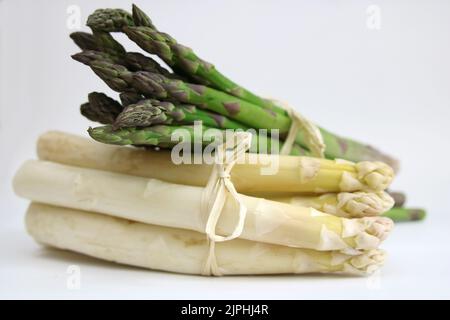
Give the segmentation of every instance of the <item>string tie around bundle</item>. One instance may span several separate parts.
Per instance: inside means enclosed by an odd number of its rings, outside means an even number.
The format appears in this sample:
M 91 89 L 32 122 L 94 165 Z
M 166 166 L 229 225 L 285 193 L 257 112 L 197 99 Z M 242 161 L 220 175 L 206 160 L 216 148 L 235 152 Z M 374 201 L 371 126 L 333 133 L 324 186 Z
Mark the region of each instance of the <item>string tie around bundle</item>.
M 273 99 L 269 99 L 277 105 L 285 109 L 292 121 L 288 134 L 281 149 L 280 154 L 285 155 L 290 154 L 293 146 L 295 143 L 296 136 L 300 130 L 304 133 L 305 143 L 311 153 L 311 155 L 315 157 L 324 158 L 325 148 L 326 147 L 321 133 L 318 127 L 313 123 L 306 118 L 297 111 L 288 103 L 284 101 Z
M 205 232 L 207 236 L 208 244 L 208 254 L 202 272 L 203 275 L 211 275 L 218 276 L 222 275 L 216 259 L 215 250 L 215 244 L 218 242 L 225 242 L 239 237 L 243 231 L 247 210 L 235 188 L 231 180 L 231 170 L 238 160 L 250 149 L 252 137 L 251 133 L 245 132 L 236 132 L 231 142 L 227 140 L 216 148 L 215 161 L 210 177 L 202 195 L 202 201 L 201 206 L 203 214 L 207 217 Z M 325 146 L 322 135 L 318 127 L 304 117 L 286 102 L 272 100 L 278 105 L 284 108 L 292 121 L 291 126 L 280 153 L 283 155 L 290 154 L 297 135 L 300 130 L 304 132 L 305 143 L 312 155 L 318 157 L 324 158 Z M 238 220 L 231 234 L 227 236 L 216 235 L 216 228 L 222 211 L 228 198 L 234 199 L 238 206 Z
M 205 230 L 208 241 L 208 252 L 202 273 L 204 275 L 213 275 L 218 276 L 222 275 L 217 264 L 215 253 L 215 246 L 216 242 L 222 242 L 231 240 L 239 237 L 243 231 L 247 210 L 245 206 L 231 181 L 231 170 L 238 160 L 250 149 L 252 137 L 251 133 L 245 132 L 236 132 L 233 137 L 232 141 L 226 141 L 216 148 L 215 161 L 210 177 L 202 195 L 202 212 L 207 218 Z M 232 232 L 227 236 L 216 235 L 216 230 L 217 224 L 227 199 L 234 200 L 237 204 L 239 210 L 238 215 L 238 220 Z

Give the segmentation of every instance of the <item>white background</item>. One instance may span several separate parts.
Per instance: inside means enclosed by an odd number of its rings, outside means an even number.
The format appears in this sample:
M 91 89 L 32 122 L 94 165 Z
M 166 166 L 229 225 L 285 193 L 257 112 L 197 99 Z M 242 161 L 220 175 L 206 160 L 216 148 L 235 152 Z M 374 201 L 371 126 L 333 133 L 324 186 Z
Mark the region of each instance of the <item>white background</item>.
M 248 277 L 208 278 L 169 274 L 119 266 L 74 254 L 41 248 L 24 232 L 23 221 L 27 201 L 17 198 L 11 190 L 11 178 L 22 162 L 35 156 L 35 141 L 39 134 L 52 128 L 83 134 L 90 123 L 79 115 L 78 108 L 90 91 L 110 91 L 88 68 L 71 60 L 70 55 L 78 51 L 67 35 L 72 31 L 66 27 L 68 6 L 74 4 L 81 8 L 82 25 L 90 12 L 99 7 L 132 7 L 127 1 L 36 1 L 0 0 L 0 297 L 9 298 L 326 298 L 450 298 L 450 252 L 449 248 L 450 196 L 449 144 L 450 132 L 450 1 L 169 1 L 135 1 L 148 13 L 159 28 L 173 35 L 178 41 L 194 48 L 200 56 L 212 62 L 234 80 L 259 93 L 287 100 L 305 115 L 329 130 L 373 144 L 401 159 L 402 169 L 394 184 L 395 188 L 408 193 L 408 205 L 427 208 L 428 216 L 426 222 L 399 224 L 383 247 L 389 252 L 389 259 L 380 276 L 373 278 L 356 278 L 316 276 Z M 66 269 L 71 263 L 81 267 L 82 285 L 80 290 L 68 290 Z M 373 3 L 381 9 L 381 30 L 367 28 L 367 9 Z

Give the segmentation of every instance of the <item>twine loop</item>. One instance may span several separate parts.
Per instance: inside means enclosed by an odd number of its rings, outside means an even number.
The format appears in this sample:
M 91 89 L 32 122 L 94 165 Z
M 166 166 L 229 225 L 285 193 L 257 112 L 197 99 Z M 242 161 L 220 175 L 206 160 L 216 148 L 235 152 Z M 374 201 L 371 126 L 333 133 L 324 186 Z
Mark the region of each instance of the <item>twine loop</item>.
M 288 155 L 291 151 L 298 133 L 300 131 L 304 132 L 305 144 L 311 153 L 311 155 L 320 158 L 324 158 L 325 146 L 324 140 L 319 128 L 313 123 L 306 118 L 297 111 L 288 103 L 284 101 L 273 99 L 269 99 L 277 105 L 285 109 L 292 121 L 288 134 L 281 149 L 280 154 L 284 155 Z

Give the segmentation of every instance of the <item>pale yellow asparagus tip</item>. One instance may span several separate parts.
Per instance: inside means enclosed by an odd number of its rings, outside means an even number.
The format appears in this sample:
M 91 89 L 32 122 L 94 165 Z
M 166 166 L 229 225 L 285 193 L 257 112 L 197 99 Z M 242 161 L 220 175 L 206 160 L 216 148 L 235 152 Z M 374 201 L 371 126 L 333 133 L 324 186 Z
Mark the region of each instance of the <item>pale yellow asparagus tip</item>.
M 376 248 L 380 246 L 390 233 L 393 228 L 394 224 L 391 219 L 384 217 L 363 217 L 365 218 L 353 219 L 343 219 L 342 221 L 343 225 L 342 238 L 353 237 L 355 244 L 352 248 L 357 249 Z
M 349 217 L 357 217 L 374 216 L 382 214 L 392 208 L 394 204 L 394 199 L 390 195 L 385 192 L 372 193 L 362 192 L 348 193 L 346 192 L 337 194 L 337 201 L 336 212 L 345 214 Z M 331 211 L 325 210 L 325 212 L 333 214 Z
M 295 206 L 306 207 L 311 207 L 317 210 L 340 217 L 351 218 L 356 218 L 374 216 L 380 215 L 393 207 L 394 201 L 392 197 L 385 192 L 370 193 L 368 192 L 355 192 L 351 193 L 347 192 L 342 192 L 340 193 L 329 193 L 321 195 L 309 195 L 289 197 L 288 196 L 284 197 L 270 196 L 268 198 L 275 201 L 287 203 Z
M 380 191 L 385 190 L 391 183 L 394 177 L 394 172 L 392 168 L 383 162 L 376 162 L 364 161 L 355 164 L 356 174 L 356 178 L 348 172 L 343 172 L 340 187 L 342 191 L 349 191 L 364 190 L 371 191 L 369 190 Z
M 367 254 L 360 255 L 352 257 L 347 263 L 346 268 L 350 269 L 345 273 L 354 274 L 361 274 L 359 275 L 371 274 L 379 269 L 384 263 L 386 256 L 386 252 L 380 249 L 376 249 L 367 252 Z

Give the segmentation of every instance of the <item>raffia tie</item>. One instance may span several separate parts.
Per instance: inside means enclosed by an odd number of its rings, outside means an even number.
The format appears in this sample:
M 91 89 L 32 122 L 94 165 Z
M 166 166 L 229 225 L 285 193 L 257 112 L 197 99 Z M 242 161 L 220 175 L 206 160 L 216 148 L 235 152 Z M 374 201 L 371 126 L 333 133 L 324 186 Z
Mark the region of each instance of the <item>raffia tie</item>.
M 300 129 L 304 133 L 305 143 L 311 153 L 311 155 L 320 158 L 324 158 L 325 146 L 322 135 L 318 127 L 302 115 L 297 111 L 288 103 L 284 101 L 274 99 L 270 99 L 277 105 L 285 109 L 292 121 L 288 134 L 281 149 L 280 154 L 285 155 L 289 155 L 295 142 L 296 137 Z
M 208 255 L 202 271 L 202 275 L 213 275 L 218 276 L 222 275 L 217 264 L 215 253 L 215 243 L 227 241 L 234 239 L 240 236 L 243 230 L 247 211 L 245 206 L 231 181 L 230 176 L 231 171 L 236 162 L 244 155 L 251 145 L 252 135 L 247 132 L 238 132 L 234 134 L 233 141 L 228 141 L 217 147 L 215 157 L 215 163 L 210 177 L 202 195 L 202 211 L 207 217 L 205 232 L 207 236 L 209 248 Z M 227 236 L 221 236 L 216 234 L 216 227 L 226 201 L 230 197 L 237 203 L 239 210 L 238 220 L 231 234 Z M 231 196 L 227 198 L 227 194 Z

